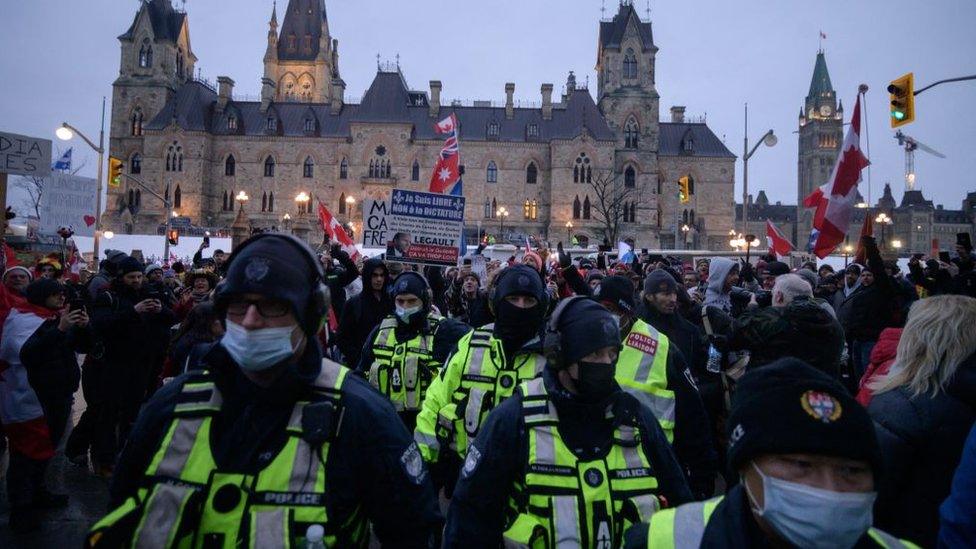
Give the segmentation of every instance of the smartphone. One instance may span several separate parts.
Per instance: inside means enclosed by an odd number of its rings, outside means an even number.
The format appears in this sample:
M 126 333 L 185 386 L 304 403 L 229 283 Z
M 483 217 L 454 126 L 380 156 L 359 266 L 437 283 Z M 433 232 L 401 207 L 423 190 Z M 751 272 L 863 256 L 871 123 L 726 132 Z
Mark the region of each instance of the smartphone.
M 951 262 L 950 252 L 946 251 L 940 251 L 939 254 L 939 260 L 942 262 L 947 264 Z
M 463 258 L 462 264 L 466 266 L 470 266 L 472 263 L 472 259 L 470 258 L 465 258 L 464 260 Z
M 69 312 L 73 312 L 75 311 L 82 310 L 82 311 L 86 310 L 86 304 L 84 300 L 79 298 L 69 300 Z

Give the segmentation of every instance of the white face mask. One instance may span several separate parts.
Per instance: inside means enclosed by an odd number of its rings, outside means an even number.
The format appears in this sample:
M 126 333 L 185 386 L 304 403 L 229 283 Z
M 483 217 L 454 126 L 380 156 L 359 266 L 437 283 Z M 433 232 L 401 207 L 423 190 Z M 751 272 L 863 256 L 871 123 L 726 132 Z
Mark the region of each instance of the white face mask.
M 395 311 L 396 315 L 400 320 L 404 324 L 409 324 L 412 319 L 414 315 L 420 313 L 422 309 L 422 305 L 418 305 L 414 307 L 405 308 L 398 306 L 395 307 Z
M 764 506 L 760 509 L 743 479 L 743 484 L 754 510 L 784 539 L 799 547 L 818 549 L 839 548 L 848 549 L 856 544 L 859 538 L 864 535 L 873 523 L 872 507 L 877 496 L 877 492 L 834 492 L 767 476 L 752 462 L 753 467 L 762 478 Z
M 227 319 L 226 324 L 226 332 L 221 340 L 221 344 L 236 363 L 245 371 L 258 372 L 266 370 L 292 357 L 297 346 L 292 344 L 291 337 L 298 326 L 249 330 Z

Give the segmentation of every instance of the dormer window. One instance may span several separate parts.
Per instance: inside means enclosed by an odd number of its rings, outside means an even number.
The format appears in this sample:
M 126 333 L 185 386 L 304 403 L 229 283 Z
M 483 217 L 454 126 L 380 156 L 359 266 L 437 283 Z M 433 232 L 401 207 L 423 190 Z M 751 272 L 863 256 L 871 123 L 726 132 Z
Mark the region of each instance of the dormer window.
M 296 50 L 297 45 L 296 40 L 297 40 L 295 35 L 294 34 L 290 34 L 288 38 L 288 51 L 291 52 L 295 52 Z
M 142 41 L 142 46 L 139 53 L 139 68 L 149 68 L 152 66 L 153 58 L 153 53 L 150 40 L 147 38 Z
M 237 129 L 238 121 L 236 115 L 230 114 L 227 119 L 227 129 L 232 131 Z
M 537 124 L 529 124 L 527 128 L 527 137 L 532 138 L 537 138 L 539 135 L 539 128 Z
M 310 53 L 312 49 L 312 38 L 311 34 L 307 34 L 305 35 L 304 44 L 304 48 L 306 52 L 306 53 Z
M 270 115 L 267 119 L 266 124 L 266 130 L 269 131 L 276 131 L 277 129 L 277 121 L 275 117 L 271 116 Z
M 499 126 L 497 122 L 490 122 L 488 126 L 487 134 L 489 139 L 497 139 L 499 135 Z
M 315 120 L 311 118 L 306 118 L 304 121 L 304 131 L 307 133 L 311 133 L 315 131 Z

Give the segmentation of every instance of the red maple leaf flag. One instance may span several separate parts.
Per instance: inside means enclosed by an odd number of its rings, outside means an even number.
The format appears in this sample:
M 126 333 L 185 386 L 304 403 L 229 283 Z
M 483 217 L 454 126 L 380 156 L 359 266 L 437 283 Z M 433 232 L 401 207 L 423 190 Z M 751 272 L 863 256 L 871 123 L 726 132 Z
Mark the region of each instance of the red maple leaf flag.
M 850 126 L 844 140 L 841 152 L 828 182 L 804 199 L 804 207 L 816 207 L 817 211 L 814 217 L 814 226 L 819 232 L 814 248 L 814 253 L 821 259 L 828 255 L 843 242 L 848 229 L 857 198 L 857 186 L 861 179 L 861 170 L 869 165 L 870 161 L 862 154 L 859 143 L 861 122 L 860 117 L 860 96 L 858 96 L 853 112 Z
M 766 230 L 767 232 L 767 240 L 770 253 L 774 253 L 779 258 L 788 256 L 790 252 L 794 250 L 793 246 L 787 238 L 785 238 L 775 225 L 769 220 L 767 220 Z
M 360 253 L 345 230 L 321 201 L 319 201 L 318 214 L 322 229 L 329 239 L 339 243 L 342 250 L 346 252 L 354 261 Z

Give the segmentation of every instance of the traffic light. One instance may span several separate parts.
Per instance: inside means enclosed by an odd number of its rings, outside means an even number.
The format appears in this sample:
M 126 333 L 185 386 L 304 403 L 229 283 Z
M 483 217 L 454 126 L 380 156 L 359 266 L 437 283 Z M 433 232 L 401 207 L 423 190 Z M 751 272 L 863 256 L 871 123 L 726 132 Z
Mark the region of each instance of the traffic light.
M 690 202 L 690 197 L 692 193 L 691 188 L 693 184 L 693 179 L 689 174 L 679 178 L 679 195 L 680 203 L 684 204 Z
M 914 82 L 913 73 L 910 72 L 892 81 L 888 88 L 890 95 L 891 108 L 890 109 L 890 119 L 891 127 L 895 128 L 910 123 L 915 120 L 914 101 Z
M 122 161 L 113 157 L 109 157 L 109 175 L 108 184 L 112 187 L 119 187 L 121 183 L 123 165 Z
M 174 246 L 178 245 L 179 237 L 179 233 L 178 229 L 169 229 L 168 234 L 167 232 L 167 237 L 169 244 Z

